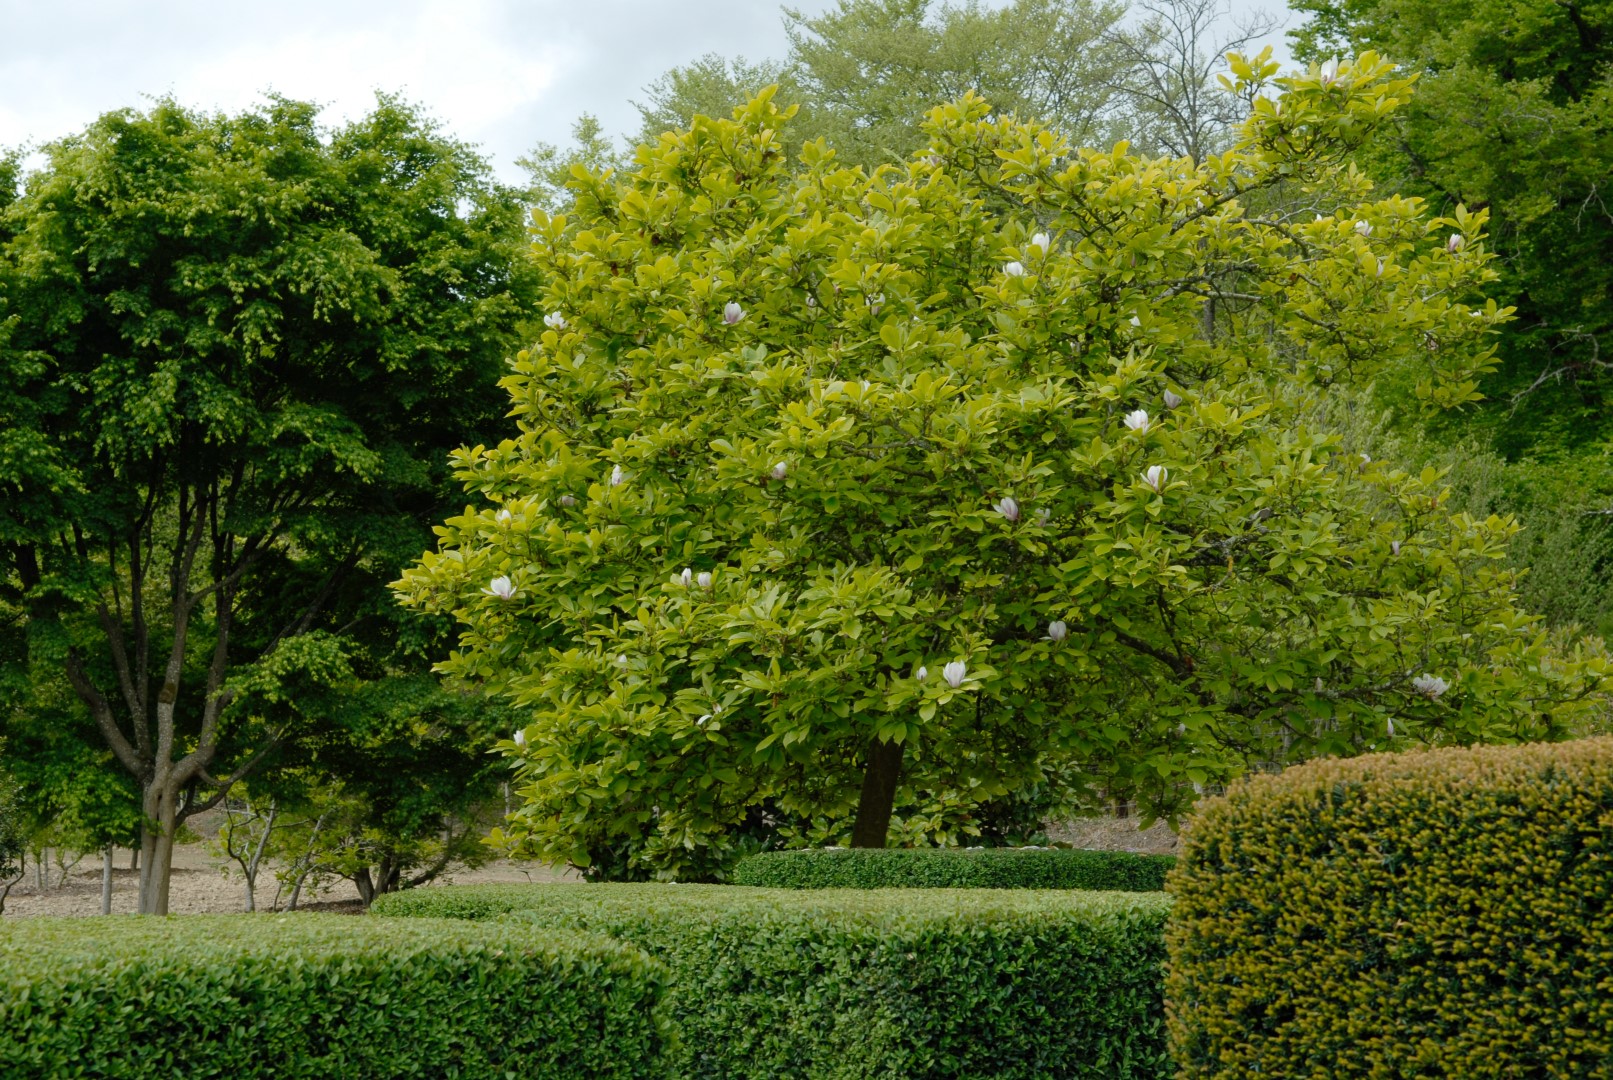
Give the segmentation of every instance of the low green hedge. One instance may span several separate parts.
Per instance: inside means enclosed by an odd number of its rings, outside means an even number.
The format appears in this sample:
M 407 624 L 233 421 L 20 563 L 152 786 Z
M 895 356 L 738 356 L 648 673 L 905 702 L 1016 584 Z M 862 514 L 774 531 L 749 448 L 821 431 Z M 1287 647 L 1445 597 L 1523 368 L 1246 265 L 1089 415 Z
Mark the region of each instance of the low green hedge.
M 12 920 L 0 926 L 0 1074 L 10 1080 L 68 1078 L 331 1078 L 453 1077 L 462 1080 L 526 1077 L 634 1079 L 665 1076 L 668 1023 L 662 1003 L 668 972 L 636 948 L 597 937 L 487 924 L 306 915 Z
M 1159 891 L 1175 857 L 1115 852 L 1064 849 L 942 848 L 938 849 L 842 849 L 769 852 L 743 859 L 734 870 L 734 884 L 749 886 L 804 889 L 835 888 L 967 888 Z
M 1149 894 L 958 890 L 788 892 L 727 886 L 597 884 L 429 888 L 385 896 L 375 906 L 384 914 L 494 918 L 550 929 L 597 931 L 634 943 L 673 971 L 668 1005 L 681 1036 L 673 1074 L 689 1079 L 989 1078 L 1008 1080 L 1052 1077 L 1162 1080 L 1171 1074 L 1165 1055 L 1161 987 L 1166 896 Z
M 1613 738 L 1564 744 L 1448 750 L 1319 762 L 1244 784 L 1199 808 L 1172 881 L 1168 990 L 1173 1051 L 1184 1079 L 1271 1077 L 1583 1078 L 1613 1076 Z

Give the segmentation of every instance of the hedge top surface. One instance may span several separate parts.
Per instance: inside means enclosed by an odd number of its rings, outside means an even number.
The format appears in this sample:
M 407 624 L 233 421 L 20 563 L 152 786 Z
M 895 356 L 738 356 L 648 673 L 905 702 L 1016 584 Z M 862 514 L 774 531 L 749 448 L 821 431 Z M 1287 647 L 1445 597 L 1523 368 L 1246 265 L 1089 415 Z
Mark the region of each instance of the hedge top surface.
M 1613 737 L 1567 743 L 1435 750 L 1310 763 L 1279 775 L 1251 779 L 1201 806 L 1170 882 L 1175 901 L 1168 931 L 1170 1024 L 1177 1063 L 1184 1079 L 1278 1076 L 1580 1077 L 1605 1074 L 1613 1055 L 1613 802 Z
M 888 925 L 964 921 L 974 924 L 993 922 L 1029 922 L 1080 917 L 1095 923 L 1117 920 L 1162 918 L 1170 899 L 1155 893 L 987 889 L 837 889 L 807 890 L 751 888 L 738 886 L 648 883 L 445 886 L 404 891 L 377 898 L 371 915 L 482 919 L 525 910 L 605 916 L 651 914 L 695 921 L 713 921 L 739 915 L 757 918 L 804 918 Z
M 1174 857 L 1121 852 L 1068 849 L 923 848 L 919 849 L 826 849 L 762 853 L 740 861 L 734 872 L 735 884 L 779 888 L 963 888 L 1157 891 L 1163 888 L 1164 877 L 1175 861 Z

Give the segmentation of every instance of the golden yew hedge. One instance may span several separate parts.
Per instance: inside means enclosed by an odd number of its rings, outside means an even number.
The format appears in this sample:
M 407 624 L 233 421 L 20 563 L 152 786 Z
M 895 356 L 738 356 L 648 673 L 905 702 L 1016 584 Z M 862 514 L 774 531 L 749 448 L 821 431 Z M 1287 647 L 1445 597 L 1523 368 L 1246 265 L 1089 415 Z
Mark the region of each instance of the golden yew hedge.
M 1201 807 L 1167 887 L 1176 895 L 1168 932 L 1168 1033 L 1182 1080 L 1207 1078 L 1586 1077 L 1613 1076 L 1613 737 L 1566 743 L 1427 751 L 1318 762 L 1247 781 Z

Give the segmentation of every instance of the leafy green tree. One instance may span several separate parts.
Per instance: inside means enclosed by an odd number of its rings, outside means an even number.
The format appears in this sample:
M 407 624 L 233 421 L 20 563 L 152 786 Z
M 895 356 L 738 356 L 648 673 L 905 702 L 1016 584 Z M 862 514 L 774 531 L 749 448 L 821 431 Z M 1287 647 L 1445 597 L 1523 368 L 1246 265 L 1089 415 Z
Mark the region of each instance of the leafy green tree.
M 47 163 L 0 215 L 0 328 L 0 589 L 6 602 L 27 612 L 27 662 L 63 672 L 107 748 L 140 788 L 142 913 L 164 913 L 176 830 L 286 743 L 318 727 L 318 703 L 351 677 L 384 676 L 388 656 L 429 632 L 398 619 L 381 586 L 417 547 L 445 492 L 441 453 L 484 430 L 498 410 L 490 399 L 530 280 L 516 256 L 522 231 L 519 199 L 489 182 L 483 162 L 400 101 L 383 98 L 369 116 L 333 131 L 320 127 L 314 106 L 277 98 L 239 116 L 201 115 L 164 100 L 145 113 L 115 112 L 46 150 Z
M 1603 453 L 1613 432 L 1607 398 L 1613 347 L 1613 205 L 1608 196 L 1613 153 L 1613 1 L 1599 0 L 1293 0 L 1293 9 L 1312 18 L 1294 34 L 1297 54 L 1314 58 L 1366 49 L 1379 50 L 1420 76 L 1417 97 L 1361 159 L 1363 166 L 1388 185 L 1428 198 L 1438 210 L 1461 204 L 1488 209 L 1499 277 L 1493 293 L 1518 315 L 1501 333 L 1498 369 L 1482 385 L 1491 402 L 1478 419 L 1452 425 L 1457 436 L 1484 432 L 1508 459 Z
M 518 430 L 506 441 L 457 453 L 457 474 L 477 498 L 398 585 L 408 603 L 461 620 L 461 643 L 440 670 L 509 696 L 532 714 L 503 748 L 519 760 L 521 806 L 500 838 L 544 858 L 584 865 L 623 842 L 660 875 L 718 875 L 728 832 L 761 805 L 816 823 L 814 838 L 884 846 L 893 826 L 904 840 L 967 833 L 974 807 L 1055 775 L 1135 796 L 1150 814 L 1177 814 L 1195 790 L 1256 766 L 1393 744 L 1555 737 L 1609 672 L 1595 647 L 1558 656 L 1515 600 L 1515 576 L 1501 565 L 1512 524 L 1448 514 L 1439 480 L 1337 452 L 1337 438 L 1302 421 L 1312 398 L 1390 370 L 1417 381 L 1431 407 L 1469 402 L 1504 311 L 1458 304 L 1490 278 L 1478 214 L 1430 219 L 1414 199 L 1376 199 L 1344 159 L 1409 93 L 1370 55 L 1343 69 L 1284 80 L 1281 98 L 1258 98 L 1236 148 L 1201 162 L 1074 150 L 1047 128 L 999 117 L 974 96 L 932 113 L 926 148 L 900 168 L 847 169 L 816 145 L 793 167 L 778 133 L 788 116 L 764 93 L 729 120 L 704 120 L 642 152 L 615 201 L 578 198 L 575 221 L 538 217 L 536 252 L 547 281 L 548 327 L 506 381 Z M 1246 210 L 1260 191 L 1299 184 L 1331 212 L 1262 216 Z M 1266 58 L 1234 64 L 1240 93 L 1276 74 Z
M 10 891 L 24 874 L 22 862 L 26 848 L 26 834 L 22 822 L 16 782 L 8 770 L 4 744 L 0 742 L 0 914 L 4 913 L 5 901 Z
M 525 196 L 531 204 L 552 213 L 559 212 L 570 205 L 570 195 L 566 187 L 580 173 L 584 178 L 607 173 L 620 167 L 624 163 L 595 116 L 584 113 L 572 127 L 573 143 L 567 148 L 541 141 L 525 156 L 515 162 L 527 172 L 530 180 Z

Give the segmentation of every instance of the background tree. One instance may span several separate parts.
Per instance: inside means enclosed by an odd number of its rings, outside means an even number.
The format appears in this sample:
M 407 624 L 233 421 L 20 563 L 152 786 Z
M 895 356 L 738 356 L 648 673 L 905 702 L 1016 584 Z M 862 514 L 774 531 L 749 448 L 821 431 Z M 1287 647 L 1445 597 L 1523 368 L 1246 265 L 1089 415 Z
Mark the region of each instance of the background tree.
M 17 795 L 17 784 L 8 771 L 4 744 L 0 742 L 0 915 L 4 912 L 5 901 L 11 890 L 23 875 L 23 858 L 26 847 L 25 833 L 21 819 L 21 809 Z
M 1304 421 L 1319 397 L 1385 372 L 1412 381 L 1434 407 L 1470 402 L 1503 310 L 1458 304 L 1489 279 L 1479 215 L 1428 218 L 1413 199 L 1373 199 L 1344 159 L 1408 92 L 1371 56 L 1289 81 L 1279 102 L 1260 97 L 1234 151 L 1202 162 L 1080 151 L 1040 126 L 991 117 L 978 97 L 933 113 L 926 147 L 900 169 L 847 170 L 809 146 L 797 169 L 786 154 L 787 117 L 765 93 L 728 122 L 705 119 L 641 152 L 619 191 L 579 192 L 575 221 L 538 215 L 536 255 L 547 280 L 548 328 L 509 378 L 516 437 L 456 454 L 457 474 L 480 501 L 439 529 L 440 545 L 399 583 L 406 600 L 462 621 L 460 647 L 440 668 L 530 707 L 530 721 L 502 746 L 519 758 L 523 801 L 506 836 L 519 849 L 584 866 L 622 845 L 661 876 L 718 875 L 728 834 L 762 806 L 814 822 L 815 837 L 864 845 L 969 832 L 975 806 L 1056 776 L 1137 796 L 1149 814 L 1179 813 L 1202 785 L 1248 768 L 1396 743 L 1542 738 L 1566 733 L 1609 669 L 1598 650 L 1557 652 L 1515 599 L 1515 576 L 1499 566 L 1512 525 L 1449 514 L 1436 470 L 1416 476 L 1339 451 L 1338 438 Z M 1332 212 L 1256 213 L 1258 192 L 1297 183 Z M 1237 92 L 1248 94 L 1277 67 L 1237 62 Z
M 382 98 L 373 114 L 333 131 L 319 127 L 315 107 L 278 98 L 238 116 L 200 115 L 163 101 L 147 113 L 116 112 L 46 150 L 47 162 L 1 215 L 0 301 L 5 304 L 0 470 L 0 583 L 7 601 L 28 611 L 28 662 L 63 671 L 112 754 L 141 788 L 141 912 L 164 913 L 175 830 L 281 746 L 319 722 L 306 697 L 364 670 L 381 673 L 399 627 L 380 586 L 417 546 L 443 490 L 442 451 L 483 430 L 498 408 L 491 399 L 528 282 L 516 260 L 522 218 L 516 197 L 491 185 L 482 161 L 400 101 Z

